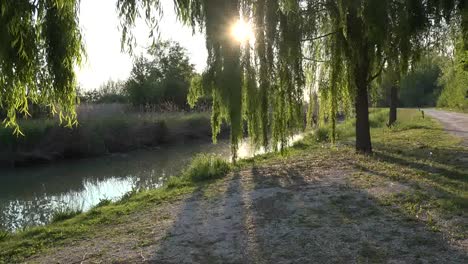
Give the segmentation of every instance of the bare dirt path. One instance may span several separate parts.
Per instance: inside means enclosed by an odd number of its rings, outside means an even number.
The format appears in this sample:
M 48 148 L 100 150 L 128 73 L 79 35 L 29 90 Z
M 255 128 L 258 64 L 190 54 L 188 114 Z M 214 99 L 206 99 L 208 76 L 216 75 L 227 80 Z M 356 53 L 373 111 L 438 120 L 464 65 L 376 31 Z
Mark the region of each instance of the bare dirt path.
M 438 120 L 444 127 L 447 131 L 463 139 L 463 144 L 468 147 L 468 114 L 452 112 L 432 109 L 424 109 L 424 112 L 430 116 Z
M 329 155 L 313 158 L 305 156 L 267 166 L 258 166 L 232 173 L 224 180 L 197 191 L 175 202 L 164 203 L 132 216 L 125 222 L 107 228 L 89 240 L 76 242 L 32 258 L 27 262 L 36 263 L 468 263 L 467 248 L 453 246 L 441 233 L 428 230 L 424 223 L 407 218 L 396 210 L 378 204 L 372 191 L 355 187 L 352 182 L 353 166 L 346 157 L 340 160 Z M 396 188 L 391 192 L 399 192 L 401 188 Z

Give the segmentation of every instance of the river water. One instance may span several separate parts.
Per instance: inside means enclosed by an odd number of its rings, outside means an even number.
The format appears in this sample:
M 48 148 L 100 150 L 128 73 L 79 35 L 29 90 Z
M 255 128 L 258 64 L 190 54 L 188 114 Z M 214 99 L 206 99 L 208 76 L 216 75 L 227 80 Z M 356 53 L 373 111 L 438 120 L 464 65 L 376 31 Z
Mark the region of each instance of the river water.
M 0 169 L 0 229 L 14 230 L 29 226 L 44 224 L 48 222 L 53 212 L 61 208 L 74 208 L 86 211 L 104 199 L 117 200 L 124 194 L 134 189 L 155 188 L 162 185 L 164 180 L 173 175 L 177 175 L 190 161 L 194 155 L 201 153 L 215 153 L 229 160 L 230 154 L 229 142 L 221 141 L 216 144 L 205 142 L 180 143 L 172 146 L 149 150 L 141 150 L 123 154 L 117 154 L 96 158 L 77 160 L 64 161 L 46 165 L 23 168 L 7 169 Z M 239 158 L 253 157 L 253 151 L 245 141 L 239 148 Z M 291 144 L 303 137 L 297 136 L 291 140 Z

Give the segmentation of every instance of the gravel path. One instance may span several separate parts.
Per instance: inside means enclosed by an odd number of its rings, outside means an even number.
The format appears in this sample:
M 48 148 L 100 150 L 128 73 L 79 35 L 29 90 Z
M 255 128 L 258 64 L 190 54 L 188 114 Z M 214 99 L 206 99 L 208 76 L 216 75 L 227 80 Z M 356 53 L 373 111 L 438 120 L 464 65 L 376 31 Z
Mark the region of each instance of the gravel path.
M 447 131 L 453 134 L 462 138 L 464 146 L 468 146 L 468 114 L 452 112 L 445 111 L 432 109 L 424 109 L 425 113 L 441 122 Z

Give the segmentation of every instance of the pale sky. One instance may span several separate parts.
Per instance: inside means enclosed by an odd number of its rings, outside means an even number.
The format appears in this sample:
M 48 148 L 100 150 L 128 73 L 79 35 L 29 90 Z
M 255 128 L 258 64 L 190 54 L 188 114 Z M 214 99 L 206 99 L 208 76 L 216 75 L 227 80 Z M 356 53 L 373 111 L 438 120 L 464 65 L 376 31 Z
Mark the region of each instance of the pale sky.
M 104 82 L 110 79 L 115 80 L 125 80 L 129 75 L 132 65 L 132 58 L 127 54 L 121 52 L 121 45 L 120 41 L 121 33 L 118 28 L 119 22 L 116 10 L 116 0 L 81 0 L 80 13 L 80 22 L 88 56 L 87 60 L 78 72 L 78 80 L 82 88 L 86 90 L 97 88 Z M 196 71 L 201 72 L 205 67 L 207 54 L 204 36 L 198 33 L 193 36 L 191 28 L 183 26 L 176 20 L 176 16 L 173 7 L 173 0 L 162 0 L 164 13 L 163 19 L 160 23 L 160 35 L 162 39 L 169 40 L 173 40 L 178 42 L 187 49 L 192 63 L 196 65 Z M 134 33 L 137 38 L 137 42 L 138 46 L 135 50 L 135 55 L 141 54 L 151 41 L 148 38 L 148 30 L 143 22 L 138 24 Z

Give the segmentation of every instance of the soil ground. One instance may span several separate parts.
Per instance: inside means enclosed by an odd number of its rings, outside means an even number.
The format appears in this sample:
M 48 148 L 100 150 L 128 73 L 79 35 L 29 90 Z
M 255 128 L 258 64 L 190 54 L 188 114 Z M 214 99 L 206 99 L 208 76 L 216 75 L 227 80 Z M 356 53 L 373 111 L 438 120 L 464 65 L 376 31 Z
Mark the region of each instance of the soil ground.
M 78 241 L 74 244 L 55 249 L 44 255 L 28 260 L 41 263 L 279 263 L 468 263 L 468 248 L 466 244 L 450 241 L 443 232 L 435 232 L 428 229 L 424 223 L 405 216 L 397 208 L 380 205 L 377 201 L 380 196 L 406 191 L 409 187 L 396 182 L 387 181 L 377 192 L 376 187 L 360 188 L 354 182 L 352 161 L 345 157 L 338 159 L 329 155 L 319 157 L 305 156 L 266 166 L 258 166 L 233 173 L 226 179 L 174 202 L 163 204 L 143 213 L 133 215 L 124 222 L 97 233 L 92 240 Z

